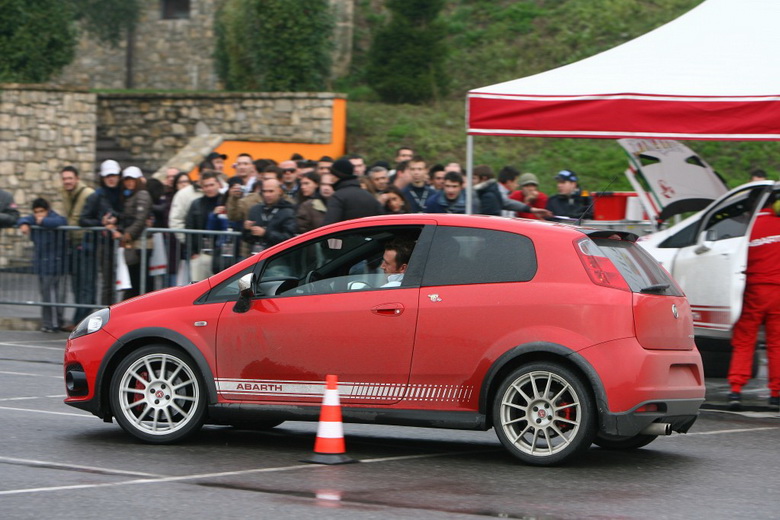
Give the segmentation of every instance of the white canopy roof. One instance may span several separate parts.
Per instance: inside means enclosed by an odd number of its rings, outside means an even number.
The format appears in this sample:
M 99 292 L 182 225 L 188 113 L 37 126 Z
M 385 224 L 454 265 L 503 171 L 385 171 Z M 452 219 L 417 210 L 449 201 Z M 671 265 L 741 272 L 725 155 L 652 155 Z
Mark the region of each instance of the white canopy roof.
M 651 32 L 615 48 L 575 63 L 532 76 L 471 90 L 467 98 L 469 134 L 601 138 L 633 137 L 683 139 L 780 139 L 780 0 L 707 0 L 683 16 Z

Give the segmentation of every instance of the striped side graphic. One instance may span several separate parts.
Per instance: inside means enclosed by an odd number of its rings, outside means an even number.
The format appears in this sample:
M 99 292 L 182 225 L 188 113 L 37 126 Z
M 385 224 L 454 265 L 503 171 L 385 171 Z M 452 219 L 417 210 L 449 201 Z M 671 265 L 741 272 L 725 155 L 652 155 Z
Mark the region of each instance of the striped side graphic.
M 717 330 L 727 331 L 731 329 L 731 315 L 729 307 L 715 306 L 693 306 L 692 304 L 691 309 L 695 327 Z
M 443 402 L 460 402 L 469 401 L 473 393 L 473 387 L 464 385 L 415 384 L 379 383 L 339 382 L 339 397 L 344 400 L 397 400 Z M 223 378 L 217 378 L 215 382 L 220 393 L 264 397 L 322 398 L 326 386 L 323 382 L 273 380 L 258 380 Z

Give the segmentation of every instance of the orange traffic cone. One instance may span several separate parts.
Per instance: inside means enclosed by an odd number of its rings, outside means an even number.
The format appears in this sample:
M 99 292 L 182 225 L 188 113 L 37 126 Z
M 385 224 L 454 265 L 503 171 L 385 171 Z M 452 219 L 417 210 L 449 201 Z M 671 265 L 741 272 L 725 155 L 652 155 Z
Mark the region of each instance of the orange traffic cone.
M 336 375 L 326 375 L 326 389 L 324 394 L 313 457 L 302 462 L 332 465 L 359 462 L 346 456 L 342 422 L 341 410 L 338 392 L 338 381 Z

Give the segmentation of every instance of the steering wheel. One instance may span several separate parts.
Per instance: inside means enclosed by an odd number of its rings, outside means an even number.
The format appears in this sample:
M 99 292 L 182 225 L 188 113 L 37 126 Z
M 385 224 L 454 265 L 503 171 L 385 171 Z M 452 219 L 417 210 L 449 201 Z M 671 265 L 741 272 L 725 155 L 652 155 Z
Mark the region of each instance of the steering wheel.
M 319 272 L 315 269 L 307 273 L 304 280 L 304 284 L 310 284 L 317 281 L 321 279 L 321 276 Z

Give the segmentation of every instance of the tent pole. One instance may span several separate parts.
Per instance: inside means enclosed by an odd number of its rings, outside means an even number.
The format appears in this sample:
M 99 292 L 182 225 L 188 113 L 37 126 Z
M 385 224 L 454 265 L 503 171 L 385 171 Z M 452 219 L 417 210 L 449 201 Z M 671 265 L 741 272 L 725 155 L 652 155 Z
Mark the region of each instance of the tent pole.
M 473 184 L 473 135 L 467 135 L 467 142 L 466 153 L 467 153 L 466 162 L 466 214 L 472 214 Z

